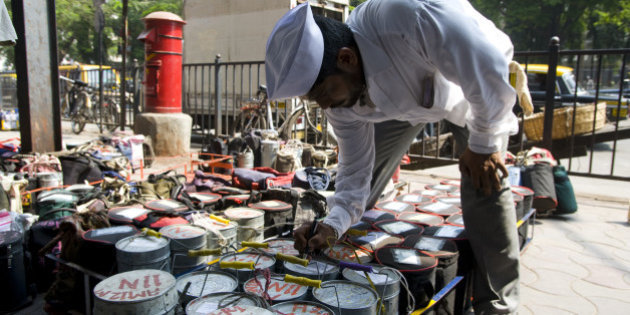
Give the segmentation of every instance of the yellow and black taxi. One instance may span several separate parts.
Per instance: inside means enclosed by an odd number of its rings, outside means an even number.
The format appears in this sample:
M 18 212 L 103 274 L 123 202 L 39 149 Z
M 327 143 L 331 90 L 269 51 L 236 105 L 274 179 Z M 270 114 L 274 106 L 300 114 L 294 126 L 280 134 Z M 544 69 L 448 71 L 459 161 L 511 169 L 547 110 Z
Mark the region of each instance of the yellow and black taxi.
M 621 98 L 621 105 L 618 111 L 619 97 L 615 95 L 601 93 L 598 95 L 588 91 L 576 83 L 573 68 L 564 66 L 557 66 L 556 73 L 556 79 L 554 101 L 557 106 L 572 106 L 575 102 L 579 104 L 590 104 L 604 102 L 608 105 L 606 111 L 609 120 L 626 119 L 628 116 L 628 108 L 630 101 L 626 98 Z M 522 66 L 526 69 L 528 81 L 528 86 L 534 105 L 535 111 L 539 111 L 545 105 L 546 95 L 546 83 L 548 72 L 548 65 L 544 64 L 528 64 Z

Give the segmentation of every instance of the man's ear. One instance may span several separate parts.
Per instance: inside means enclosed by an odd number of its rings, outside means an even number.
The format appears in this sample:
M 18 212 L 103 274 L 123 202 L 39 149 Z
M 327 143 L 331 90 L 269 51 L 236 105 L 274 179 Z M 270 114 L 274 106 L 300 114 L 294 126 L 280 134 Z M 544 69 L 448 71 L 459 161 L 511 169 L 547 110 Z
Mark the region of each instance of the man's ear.
M 344 71 L 351 72 L 355 72 L 359 66 L 359 56 L 353 48 L 346 47 L 342 47 L 339 51 L 337 57 L 337 67 Z

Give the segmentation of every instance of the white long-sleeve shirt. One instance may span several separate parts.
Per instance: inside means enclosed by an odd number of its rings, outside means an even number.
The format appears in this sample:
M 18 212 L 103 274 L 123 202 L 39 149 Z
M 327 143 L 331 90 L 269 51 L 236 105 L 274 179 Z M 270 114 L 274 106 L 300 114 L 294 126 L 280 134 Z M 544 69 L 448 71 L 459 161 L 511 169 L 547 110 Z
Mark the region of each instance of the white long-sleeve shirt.
M 518 123 L 511 110 L 515 102 L 515 93 L 508 80 L 508 64 L 512 58 L 513 47 L 509 38 L 478 12 L 465 0 L 370 0 L 357 7 L 350 16 L 347 22 L 353 33 L 361 54 L 368 95 L 374 106 L 361 106 L 357 103 L 353 107 L 327 109 L 325 113 L 338 138 L 339 146 L 339 160 L 335 195 L 328 198 L 330 213 L 324 222 L 336 229 L 340 235 L 361 218 L 369 195 L 374 161 L 374 123 L 389 120 L 408 121 L 412 124 L 434 122 L 445 119 L 461 126 L 466 125 L 470 132 L 468 147 L 475 152 L 485 154 L 499 151 L 506 135 L 517 133 Z M 432 88 L 434 94 L 432 104 L 427 104 L 427 98 Z

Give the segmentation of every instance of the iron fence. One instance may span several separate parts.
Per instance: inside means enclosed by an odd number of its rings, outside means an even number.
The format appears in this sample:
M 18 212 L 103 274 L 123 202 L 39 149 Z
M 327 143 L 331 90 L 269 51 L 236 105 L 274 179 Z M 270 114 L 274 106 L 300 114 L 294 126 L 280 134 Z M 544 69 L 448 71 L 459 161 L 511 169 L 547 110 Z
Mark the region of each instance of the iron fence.
M 255 98 L 260 85 L 264 85 L 264 61 L 228 62 L 221 62 L 220 56 L 217 56 L 214 63 L 183 64 L 182 97 L 182 111 L 192 116 L 193 120 L 193 135 L 203 144 L 207 143 L 209 136 L 234 136 L 234 126 L 244 104 L 250 101 L 260 101 Z M 271 102 L 271 106 L 273 121 L 273 126 L 278 127 L 292 110 L 295 106 L 296 100 L 287 99 Z
M 620 159 L 618 154 L 630 154 L 630 152 L 619 152 L 620 141 L 629 141 L 628 102 L 628 70 L 626 66 L 629 49 L 587 50 L 559 50 L 559 45 L 555 44 L 545 51 L 516 52 L 514 59 L 523 65 L 527 73 L 536 111 L 545 113 L 542 126 L 537 127 L 542 139 L 528 138 L 524 129 L 532 117 L 524 117 L 517 104 L 515 110 L 521 122 L 520 133 L 510 138 L 510 150 L 515 153 L 533 146 L 540 146 L 550 149 L 563 165 L 567 166 L 570 174 L 624 180 L 630 180 L 628 158 Z M 222 62 L 218 55 L 214 63 L 183 64 L 183 111 L 191 115 L 194 121 L 193 134 L 205 144 L 207 137 L 215 135 L 232 136 L 231 129 L 241 109 L 243 102 L 254 97 L 259 85 L 264 83 L 264 61 L 238 62 Z M 465 137 L 465 131 L 444 120 L 427 126 L 408 150 L 412 162 L 407 168 L 418 169 L 456 163 L 463 146 L 454 139 Z M 606 101 L 605 117 L 597 110 L 578 118 L 575 114 L 569 118 L 571 125 L 566 127 L 566 137 L 553 139 L 554 109 L 571 107 L 574 113 L 585 106 L 597 104 Z M 273 113 L 276 123 L 289 115 L 297 101 L 288 99 L 273 103 Z M 593 125 L 588 132 L 575 130 L 576 118 Z M 562 73 L 554 80 L 546 80 L 546 73 Z M 567 88 L 561 80 L 574 80 Z M 533 71 L 534 67 L 544 68 L 544 73 Z M 326 125 L 325 118 L 318 123 Z M 556 128 L 563 129 L 557 123 Z
M 59 67 L 59 73 L 63 78 L 59 79 L 60 99 L 60 105 L 63 106 L 66 97 L 71 88 L 72 81 L 79 80 L 87 84 L 91 91 L 91 95 L 94 106 L 102 107 L 102 101 L 105 99 L 115 101 L 120 107 L 122 103 L 121 94 L 121 88 L 120 67 L 103 66 L 102 73 L 102 82 L 100 79 L 100 70 L 98 65 L 63 65 Z M 144 99 L 141 86 L 144 71 L 142 66 L 137 64 L 128 68 L 126 82 L 127 86 L 125 96 L 126 97 L 124 110 L 121 109 L 121 116 L 119 120 L 126 127 L 133 127 L 134 119 L 135 115 L 141 112 L 144 107 Z M 17 112 L 18 107 L 17 92 L 17 76 L 14 71 L 0 72 L 0 109 L 3 112 Z M 61 117 L 64 120 L 70 120 L 69 114 Z M 103 98 L 99 97 L 103 94 Z M 66 78 L 71 80 L 62 79 Z

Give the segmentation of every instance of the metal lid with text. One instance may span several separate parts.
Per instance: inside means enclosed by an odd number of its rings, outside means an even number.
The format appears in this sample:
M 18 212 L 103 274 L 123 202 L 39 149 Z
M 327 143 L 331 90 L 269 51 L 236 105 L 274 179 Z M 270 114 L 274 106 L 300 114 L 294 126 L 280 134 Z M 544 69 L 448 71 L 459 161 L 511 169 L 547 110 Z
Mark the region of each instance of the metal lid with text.
M 227 273 L 216 271 L 205 271 L 201 272 L 195 272 L 183 275 L 177 279 L 176 287 L 178 292 L 190 296 L 198 297 L 217 292 L 231 292 L 237 289 L 238 285 L 238 280 L 233 276 Z M 189 282 L 190 285 L 185 293 L 184 290 Z
M 276 304 L 272 306 L 272 308 L 276 314 L 284 315 L 288 314 L 299 315 L 305 315 L 309 314 L 320 315 L 334 315 L 334 312 L 330 308 L 319 303 L 308 301 L 290 301 Z
M 158 270 L 148 269 L 146 270 L 137 270 L 117 274 L 106 279 L 98 283 L 93 290 L 95 297 L 104 301 L 108 301 L 126 303 L 132 303 L 156 299 L 156 298 L 172 289 L 175 285 L 176 281 L 173 275 L 166 272 Z
M 375 307 L 378 299 L 378 295 L 374 290 L 367 286 L 362 284 L 343 280 L 332 280 L 323 282 L 320 288 L 313 289 L 313 296 L 318 301 L 333 308 L 339 307 L 343 310 L 360 310 L 369 309 Z
M 239 306 L 254 306 L 258 305 L 258 299 L 256 296 L 249 294 L 226 292 L 219 292 L 217 293 L 212 293 L 195 299 L 188 303 L 185 310 L 187 315 L 205 315 L 220 308 Z
M 371 262 L 373 259 L 372 255 L 368 252 L 364 250 L 356 248 L 341 244 L 336 244 L 331 248 L 325 250 L 325 254 L 329 257 L 334 259 L 341 260 L 348 262 L 352 262 L 359 263 L 357 262 L 366 263 Z
M 260 275 L 255 278 L 250 279 L 244 283 L 243 288 L 244 291 L 263 297 L 263 292 L 265 287 L 270 300 L 273 301 L 288 301 L 302 298 L 308 292 L 308 287 L 293 283 L 289 283 L 279 279 L 271 278 L 268 285 L 264 276 Z
M 274 255 L 278 253 L 295 256 L 299 256 L 299 251 L 294 248 L 294 239 L 273 239 L 267 241 L 269 247 L 261 250 Z
M 245 305 L 238 305 L 236 306 L 228 307 L 219 309 L 206 314 L 208 315 L 238 315 L 236 314 L 245 315 L 273 315 L 274 313 L 266 309 L 260 307 Z

